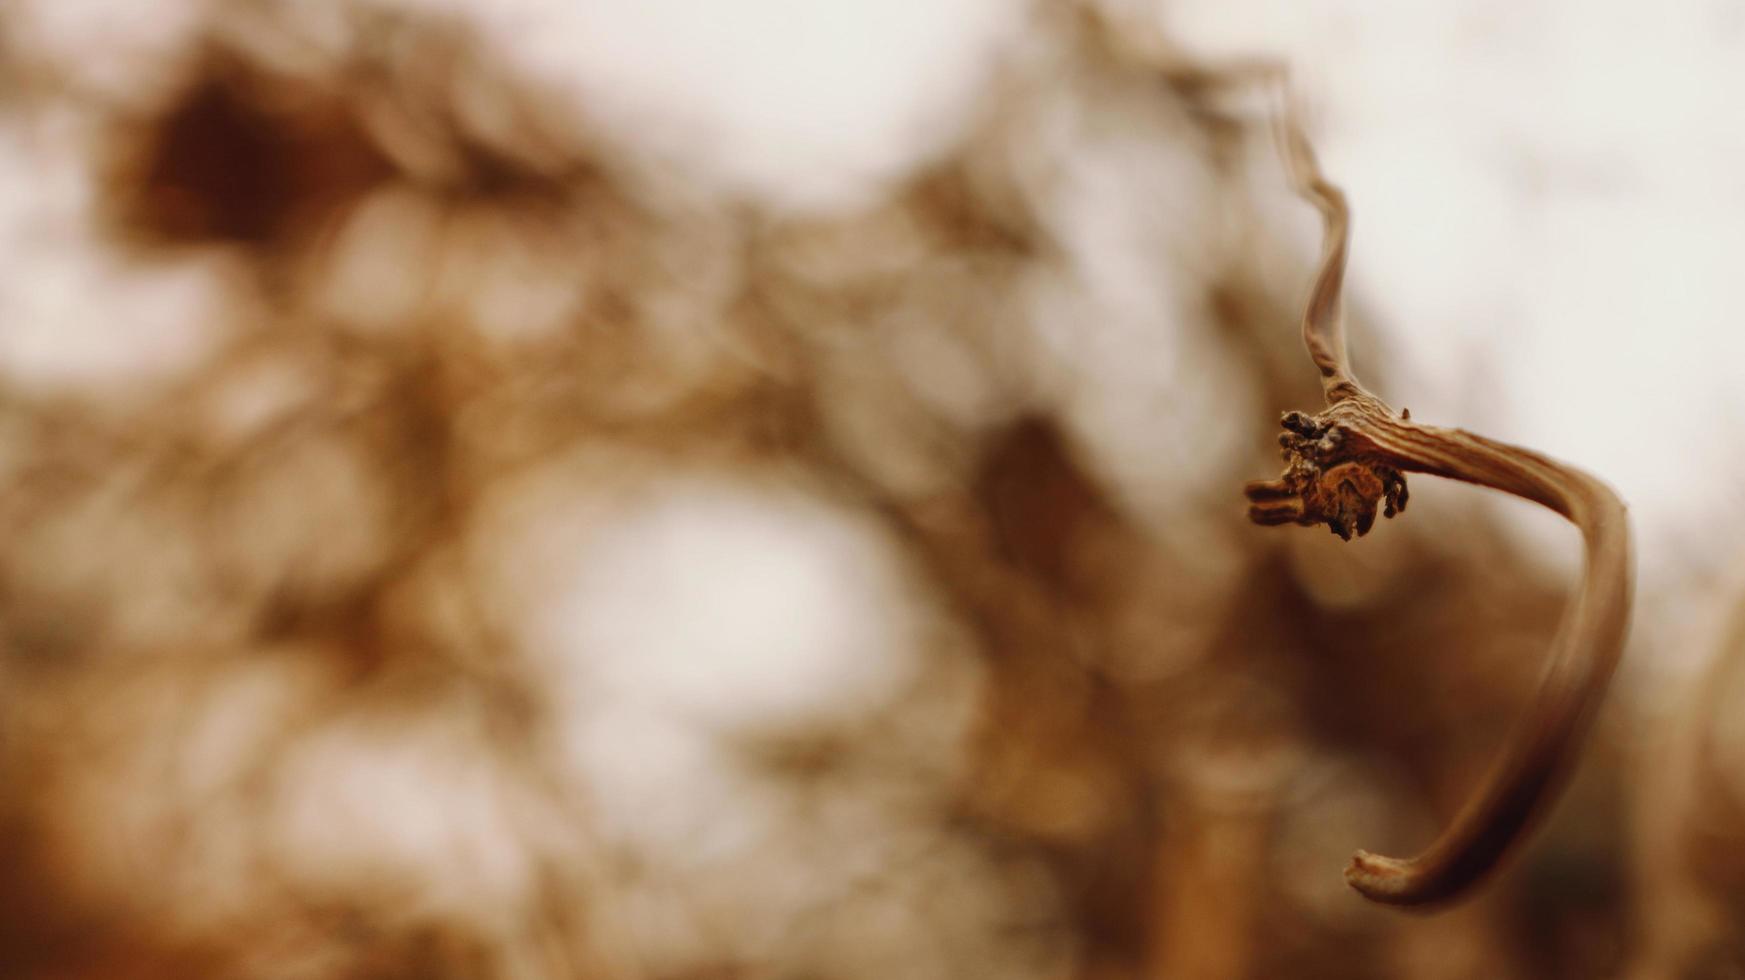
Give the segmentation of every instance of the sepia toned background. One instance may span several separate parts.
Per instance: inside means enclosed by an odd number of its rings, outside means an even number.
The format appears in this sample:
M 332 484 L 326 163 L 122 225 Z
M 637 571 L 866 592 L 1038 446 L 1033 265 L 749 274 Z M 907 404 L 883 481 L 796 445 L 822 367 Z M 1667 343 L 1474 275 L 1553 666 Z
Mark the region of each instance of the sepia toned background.
M 1745 336 L 1738 326 L 1745 211 L 1745 17 L 1733 4 L 916 0 L 619 0 L 16 0 L 0 7 L 0 978 L 140 978 L 1731 978 L 1745 975 Z M 1639 562 L 1633 637 L 1581 768 L 1537 837 L 1471 901 L 1427 916 L 1367 906 L 1338 874 L 1355 847 L 1412 853 L 1462 805 L 1529 700 L 1579 557 L 1577 535 L 1553 515 L 1485 491 L 1414 477 L 1412 511 L 1356 542 L 1246 522 L 1241 484 L 1277 474 L 1276 418 L 1321 398 L 1295 326 L 1320 243 L 1316 214 L 1289 193 L 1258 99 L 1202 86 L 1204 70 L 1255 57 L 1288 62 L 1326 168 L 1353 199 L 1352 348 L 1359 375 L 1414 417 L 1528 445 L 1598 473 L 1630 502 Z

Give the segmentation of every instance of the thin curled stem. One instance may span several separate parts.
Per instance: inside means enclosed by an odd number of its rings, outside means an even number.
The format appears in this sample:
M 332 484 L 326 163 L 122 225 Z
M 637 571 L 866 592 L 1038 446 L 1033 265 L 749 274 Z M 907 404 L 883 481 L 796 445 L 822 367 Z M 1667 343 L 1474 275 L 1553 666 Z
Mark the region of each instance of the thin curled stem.
M 1460 430 L 1423 425 L 1395 412 L 1355 381 L 1345 350 L 1341 294 L 1351 225 L 1344 194 L 1324 177 L 1289 103 L 1276 117 L 1276 135 L 1298 194 L 1316 206 L 1323 218 L 1323 255 L 1302 323 L 1304 343 L 1321 374 L 1328 407 L 1319 414 L 1286 413 L 1281 441 L 1288 468 L 1280 480 L 1249 483 L 1250 518 L 1260 524 L 1326 524 L 1344 540 L 1370 530 L 1379 504 L 1390 518 L 1404 509 L 1407 498 L 1404 472 L 1419 472 L 1487 486 L 1540 503 L 1569 520 L 1583 535 L 1584 561 L 1579 589 L 1561 620 L 1534 703 L 1486 779 L 1437 840 L 1416 858 L 1402 859 L 1358 851 L 1346 873 L 1347 882 L 1372 901 L 1405 906 L 1445 902 L 1460 896 L 1494 869 L 1554 799 L 1603 698 L 1624 646 L 1633 587 L 1633 560 L 1625 506 L 1612 490 L 1588 473 L 1531 451 Z
M 1302 334 L 1311 359 L 1322 374 L 1324 389 L 1330 403 L 1340 400 L 1347 386 L 1356 384 L 1349 367 L 1343 325 L 1343 280 L 1346 269 L 1350 234 L 1350 213 L 1343 190 L 1324 178 L 1313 150 L 1297 120 L 1298 116 L 1288 101 L 1285 109 L 1274 114 L 1275 136 L 1296 193 L 1315 205 L 1322 216 L 1324 227 L 1322 257 L 1303 317 Z

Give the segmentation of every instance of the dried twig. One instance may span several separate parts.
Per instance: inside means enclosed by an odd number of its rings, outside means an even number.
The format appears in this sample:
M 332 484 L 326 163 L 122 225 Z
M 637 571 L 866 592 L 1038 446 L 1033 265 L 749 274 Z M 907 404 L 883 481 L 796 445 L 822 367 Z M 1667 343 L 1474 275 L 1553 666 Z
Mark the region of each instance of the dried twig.
M 1565 517 L 1581 531 L 1586 551 L 1580 587 L 1553 640 L 1549 665 L 1531 712 L 1486 781 L 1441 836 L 1421 855 L 1408 861 L 1359 851 L 1345 874 L 1349 883 L 1368 898 L 1388 904 L 1421 905 L 1455 898 L 1494 867 L 1554 795 L 1605 691 L 1622 650 L 1634 584 L 1626 509 L 1615 493 L 1593 476 L 1535 453 L 1463 431 L 1417 424 L 1364 389 L 1351 372 L 1345 350 L 1341 296 L 1349 236 L 1349 211 L 1342 191 L 1325 179 L 1291 107 L 1277 117 L 1277 136 L 1297 192 L 1316 206 L 1324 220 L 1323 259 L 1303 318 L 1303 339 L 1322 379 L 1328 407 L 1319 414 L 1286 413 L 1280 439 L 1288 467 L 1280 479 L 1247 484 L 1250 518 L 1263 525 L 1324 523 L 1343 540 L 1370 530 L 1379 505 L 1390 518 L 1407 505 L 1406 472 L 1420 472 L 1485 485 L 1540 503 Z

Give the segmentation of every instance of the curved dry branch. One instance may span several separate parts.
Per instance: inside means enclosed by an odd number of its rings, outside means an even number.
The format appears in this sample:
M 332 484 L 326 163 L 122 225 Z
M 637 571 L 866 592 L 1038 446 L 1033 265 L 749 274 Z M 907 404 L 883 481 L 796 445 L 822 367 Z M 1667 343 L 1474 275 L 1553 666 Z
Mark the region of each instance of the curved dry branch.
M 1296 191 L 1320 211 L 1324 223 L 1323 252 L 1319 270 L 1305 308 L 1302 329 L 1304 342 L 1323 379 L 1323 386 L 1330 403 L 1341 399 L 1348 388 L 1355 387 L 1355 379 L 1350 372 L 1343 327 L 1343 282 L 1349 246 L 1350 213 L 1343 191 L 1324 178 L 1314 153 L 1289 103 L 1286 91 L 1287 109 L 1274 115 L 1275 137 Z
M 1303 339 L 1321 375 L 1329 407 L 1319 414 L 1286 413 L 1280 438 L 1288 468 L 1279 480 L 1249 483 L 1250 517 L 1259 524 L 1326 524 L 1343 540 L 1369 531 L 1379 506 L 1392 518 L 1408 501 L 1404 472 L 1419 472 L 1484 485 L 1540 503 L 1565 517 L 1581 531 L 1585 549 L 1582 581 L 1552 643 L 1548 667 L 1531 710 L 1486 781 L 1438 839 L 1416 859 L 1396 859 L 1359 851 L 1345 874 L 1349 883 L 1371 900 L 1396 905 L 1422 905 L 1455 898 L 1494 868 L 1555 795 L 1611 679 L 1624 643 L 1634 582 L 1626 509 L 1614 492 L 1589 474 L 1536 453 L 1460 430 L 1418 425 L 1362 388 L 1350 371 L 1343 340 L 1341 297 L 1350 219 L 1342 192 L 1323 177 L 1294 113 L 1288 107 L 1277 116 L 1279 141 L 1298 192 L 1323 213 L 1324 257 L 1304 316 Z

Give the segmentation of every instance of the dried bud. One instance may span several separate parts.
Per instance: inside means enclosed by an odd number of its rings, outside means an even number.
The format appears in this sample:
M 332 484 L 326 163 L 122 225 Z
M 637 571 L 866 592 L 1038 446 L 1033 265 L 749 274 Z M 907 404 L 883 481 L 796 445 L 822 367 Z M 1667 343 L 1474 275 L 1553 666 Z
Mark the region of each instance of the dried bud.
M 1404 476 L 1398 469 L 1377 460 L 1364 458 L 1345 437 L 1345 430 L 1337 424 L 1294 411 L 1283 416 L 1280 441 L 1288 468 L 1279 480 L 1249 483 L 1244 490 L 1251 503 L 1249 517 L 1257 523 L 1268 525 L 1294 523 L 1306 526 L 1326 523 L 1334 534 L 1345 540 L 1366 534 L 1373 525 L 1379 507 L 1390 518 L 1403 511 L 1408 497 Z

